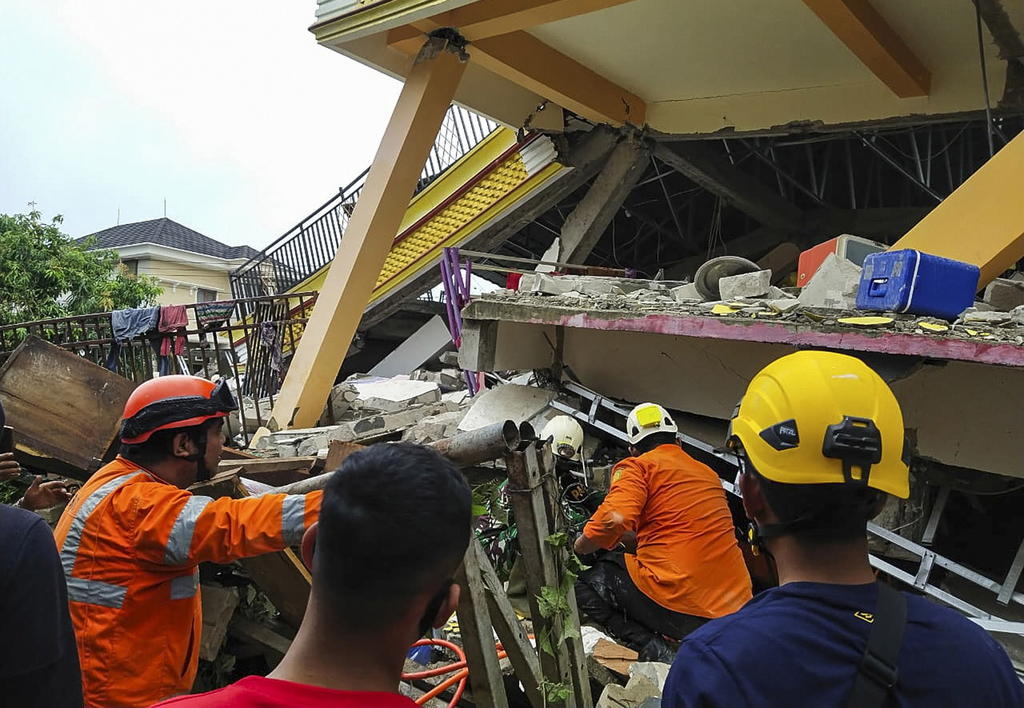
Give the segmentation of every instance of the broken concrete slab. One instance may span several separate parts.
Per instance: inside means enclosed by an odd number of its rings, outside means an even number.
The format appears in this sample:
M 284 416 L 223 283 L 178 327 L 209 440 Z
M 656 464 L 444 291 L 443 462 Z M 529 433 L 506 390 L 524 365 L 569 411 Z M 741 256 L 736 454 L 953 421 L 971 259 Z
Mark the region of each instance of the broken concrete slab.
M 690 302 L 699 302 L 703 300 L 703 297 L 697 289 L 696 285 L 692 283 L 687 284 L 673 288 L 669 292 L 676 301 L 681 303 Z
M 464 431 L 474 430 L 505 420 L 520 422 L 529 420 L 541 412 L 554 398 L 556 392 L 527 385 L 507 384 L 484 391 L 477 395 L 468 413 L 459 426 L 459 430 Z
M 802 290 L 798 298 L 801 304 L 807 307 L 813 307 L 842 310 L 855 308 L 862 268 L 845 259 L 841 259 L 831 252 L 825 259 L 811 280 Z
M 666 681 L 671 667 L 671 665 L 660 662 L 634 662 L 629 669 L 629 674 L 631 682 L 635 679 L 642 679 L 651 682 L 658 686 L 659 691 L 663 690 Z
M 1001 311 L 1009 311 L 1016 307 L 1024 305 L 1024 282 L 1014 279 L 995 278 L 985 289 L 982 301 Z
M 760 270 L 720 278 L 718 282 L 721 299 L 726 300 L 741 298 L 754 298 L 766 295 L 771 287 L 771 280 L 772 272 L 768 270 Z
M 404 340 L 401 344 L 370 370 L 369 375 L 388 377 L 408 373 L 434 358 L 443 350 L 451 344 L 451 337 L 445 320 L 439 316 L 435 315 L 423 325 L 411 336 Z
M 352 408 L 361 411 L 377 411 L 385 413 L 402 411 L 412 406 L 440 402 L 441 392 L 438 384 L 431 381 L 418 381 L 406 378 L 393 378 L 381 380 L 355 382 L 353 385 L 358 396 L 352 403 Z
M 624 687 L 617 684 L 607 684 L 605 688 L 597 702 L 595 708 L 639 708 L 643 706 L 647 708 L 654 708 L 660 705 L 662 689 L 645 677 L 639 676 L 630 680 Z
M 998 325 L 1010 322 L 1012 318 L 1011 312 L 987 311 L 980 311 L 975 308 L 969 308 L 960 314 L 960 319 L 965 322 L 974 323 L 981 323 L 993 325 Z
M 402 440 L 422 444 L 426 444 L 452 437 L 458 432 L 458 426 L 466 413 L 459 411 L 445 412 L 425 417 L 403 433 Z
M 802 306 L 799 300 L 795 298 L 787 298 L 785 299 L 778 299 L 770 300 L 766 302 L 769 308 L 781 314 L 785 314 L 797 310 Z

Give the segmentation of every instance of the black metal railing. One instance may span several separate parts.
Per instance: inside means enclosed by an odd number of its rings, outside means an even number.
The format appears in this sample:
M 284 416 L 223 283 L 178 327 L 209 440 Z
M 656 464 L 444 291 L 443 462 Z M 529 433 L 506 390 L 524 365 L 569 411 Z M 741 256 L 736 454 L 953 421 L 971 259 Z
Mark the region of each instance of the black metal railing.
M 239 410 L 227 420 L 229 435 L 240 444 L 247 445 L 253 433 L 266 423 L 287 369 L 287 359 L 295 350 L 317 297 L 316 292 L 298 292 L 279 295 L 224 301 L 224 316 L 213 321 L 197 315 L 207 304 L 187 304 L 189 326 L 175 335 L 150 332 L 117 343 L 114 338 L 110 312 L 26 322 L 0 326 L 0 366 L 28 335 L 34 335 L 108 368 L 137 383 L 153 378 L 163 363 L 165 373 L 188 373 L 209 378 L 225 378 L 239 399 Z M 160 340 L 167 336 L 181 336 L 184 340 L 181 353 L 161 357 L 159 351 Z
M 368 168 L 349 184 L 252 258 L 232 272 L 230 279 L 234 298 L 243 299 L 281 294 L 295 287 L 327 265 L 335 255 L 370 168 Z M 497 128 L 497 123 L 453 104 L 448 110 L 426 162 L 417 187 L 418 193 Z M 251 306 L 247 310 L 244 314 L 250 314 Z

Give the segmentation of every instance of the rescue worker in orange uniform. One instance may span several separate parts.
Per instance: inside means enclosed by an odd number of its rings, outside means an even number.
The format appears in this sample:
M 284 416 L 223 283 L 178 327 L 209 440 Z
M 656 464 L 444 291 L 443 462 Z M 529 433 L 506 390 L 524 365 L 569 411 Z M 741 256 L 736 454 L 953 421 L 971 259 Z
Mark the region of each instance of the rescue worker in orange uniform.
M 297 543 L 318 518 L 322 492 L 299 495 L 270 494 L 240 499 L 195 496 L 185 489 L 195 482 L 209 479 L 221 455 L 223 418 L 238 407 L 226 385 L 190 376 L 165 376 L 140 384 L 126 402 L 121 432 L 121 455 L 95 473 L 66 508 L 55 531 L 68 588 L 72 619 L 77 637 L 86 707 L 95 708 L 141 708 L 191 689 L 197 669 L 202 617 L 198 564 L 205 561 L 220 563 L 280 550 Z
M 677 441 L 678 428 L 667 411 L 659 405 L 645 402 L 632 410 L 626 422 L 631 456 L 614 466 L 609 494 L 587 523 L 575 544 L 576 553 L 585 557 L 602 549 L 613 552 L 595 556 L 575 586 L 579 609 L 617 639 L 640 653 L 640 660 L 672 661 L 674 650 L 665 639 L 678 640 L 707 621 L 737 611 L 752 597 L 751 583 L 738 542 L 724 490 L 716 473 L 684 452 Z

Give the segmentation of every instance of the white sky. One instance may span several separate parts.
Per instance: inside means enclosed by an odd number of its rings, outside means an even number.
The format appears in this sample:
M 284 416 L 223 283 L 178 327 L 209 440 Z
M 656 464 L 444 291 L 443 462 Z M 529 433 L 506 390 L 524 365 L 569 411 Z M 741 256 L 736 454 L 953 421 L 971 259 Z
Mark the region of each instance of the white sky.
M 317 44 L 307 29 L 314 19 L 315 0 L 177 0 L 168 3 L 143 0 L 3 0 L 3 32 L 0 48 L 0 213 L 23 213 L 32 200 L 45 217 L 64 214 L 64 230 L 75 238 L 116 224 L 119 208 L 121 224 L 160 217 L 167 198 L 167 216 L 226 244 L 265 246 L 359 174 L 371 160 L 401 85 L 395 81 Z

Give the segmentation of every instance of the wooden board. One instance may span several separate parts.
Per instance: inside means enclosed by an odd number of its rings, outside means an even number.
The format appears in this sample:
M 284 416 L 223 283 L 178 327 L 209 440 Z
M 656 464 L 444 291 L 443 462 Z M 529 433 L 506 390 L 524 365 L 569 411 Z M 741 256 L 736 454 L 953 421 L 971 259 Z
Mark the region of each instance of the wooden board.
M 239 459 L 223 460 L 219 463 L 218 470 L 239 469 L 239 475 L 274 487 L 278 487 L 308 478 L 311 469 L 317 462 L 317 457 L 304 457 L 272 458 L 243 460 Z
M 202 600 L 203 624 L 200 648 L 200 658 L 207 661 L 213 661 L 219 652 L 228 630 L 228 624 L 239 602 L 239 596 L 236 588 L 216 585 L 201 584 Z
M 22 464 L 83 480 L 102 465 L 116 439 L 125 402 L 136 384 L 77 355 L 30 335 L 11 355 L 0 369 L 0 399 L 6 411 L 7 423 L 15 429 L 16 451 Z
M 311 584 L 311 574 L 300 559 L 289 547 L 282 551 L 243 559 L 240 562 L 252 579 L 268 597 L 287 624 L 295 628 L 299 627 L 307 605 Z M 249 496 L 243 485 L 236 478 L 234 495 L 236 498 Z

